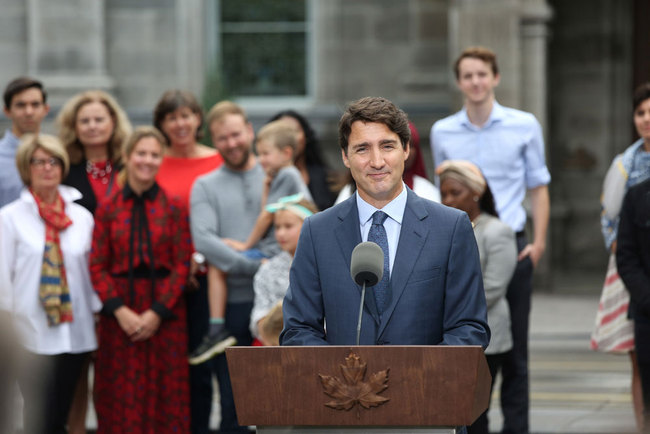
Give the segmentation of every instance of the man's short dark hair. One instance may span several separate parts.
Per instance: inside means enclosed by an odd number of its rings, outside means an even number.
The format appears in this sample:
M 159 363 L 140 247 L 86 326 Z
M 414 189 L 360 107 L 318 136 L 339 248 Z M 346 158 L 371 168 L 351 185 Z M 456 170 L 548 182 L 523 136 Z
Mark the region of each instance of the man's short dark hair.
M 411 137 L 407 114 L 390 101 L 381 97 L 365 97 L 350 103 L 347 107 L 339 122 L 339 143 L 342 149 L 347 155 L 348 141 L 351 131 L 351 127 L 354 122 L 359 121 L 366 123 L 381 123 L 387 126 L 389 130 L 397 134 L 404 149 L 406 149 Z
M 40 90 L 43 98 L 43 103 L 46 103 L 47 95 L 45 91 L 41 82 L 37 80 L 33 79 L 29 77 L 18 77 L 10 82 L 6 87 L 3 96 L 5 107 L 6 109 L 10 109 L 12 101 L 14 96 L 30 88 L 36 88 Z
M 633 95 L 633 110 L 636 110 L 640 104 L 644 102 L 645 100 L 650 99 L 650 82 L 646 82 L 637 87 Z

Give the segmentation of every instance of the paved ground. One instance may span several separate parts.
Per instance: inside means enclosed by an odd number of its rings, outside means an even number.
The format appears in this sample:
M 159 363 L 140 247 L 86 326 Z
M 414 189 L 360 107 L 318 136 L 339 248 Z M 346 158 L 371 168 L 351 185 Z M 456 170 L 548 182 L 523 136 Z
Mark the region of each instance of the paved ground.
M 589 347 L 589 340 L 598 303 L 598 295 L 590 294 L 569 295 L 535 294 L 533 300 L 530 341 L 531 405 L 531 433 L 636 433 L 630 393 L 630 365 L 628 357 L 593 352 Z M 502 423 L 497 393 L 492 400 L 496 404 L 490 411 L 490 427 L 492 432 L 499 432 Z

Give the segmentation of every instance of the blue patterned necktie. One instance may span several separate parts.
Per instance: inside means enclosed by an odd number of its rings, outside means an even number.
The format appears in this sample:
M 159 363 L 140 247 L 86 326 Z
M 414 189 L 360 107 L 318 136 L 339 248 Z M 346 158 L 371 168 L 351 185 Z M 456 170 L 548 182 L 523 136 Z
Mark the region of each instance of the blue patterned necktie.
M 390 294 L 388 285 L 390 276 L 389 265 L 389 251 L 386 231 L 383 225 L 384 222 L 388 216 L 387 214 L 381 211 L 376 211 L 372 217 L 372 225 L 369 231 L 368 240 L 374 242 L 380 246 L 384 254 L 383 278 L 375 285 L 374 290 L 375 298 L 378 310 L 380 314 L 383 313 L 390 302 Z

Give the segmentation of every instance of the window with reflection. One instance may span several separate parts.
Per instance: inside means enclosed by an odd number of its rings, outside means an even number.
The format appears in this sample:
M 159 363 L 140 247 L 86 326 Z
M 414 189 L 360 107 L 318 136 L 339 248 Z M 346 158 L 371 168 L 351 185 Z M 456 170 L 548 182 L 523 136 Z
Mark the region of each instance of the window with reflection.
M 307 71 L 308 23 L 307 0 L 220 0 L 220 29 L 221 75 L 224 87 L 228 94 L 239 97 L 277 96 L 304 96 L 308 94 Z

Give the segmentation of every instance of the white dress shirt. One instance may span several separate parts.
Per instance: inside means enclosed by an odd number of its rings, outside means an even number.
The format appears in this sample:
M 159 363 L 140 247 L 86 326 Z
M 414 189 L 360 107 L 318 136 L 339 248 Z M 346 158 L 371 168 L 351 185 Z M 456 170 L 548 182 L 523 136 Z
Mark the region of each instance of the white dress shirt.
M 93 216 L 83 207 L 72 202 L 81 197 L 81 193 L 72 187 L 60 186 L 59 191 L 65 203 L 65 212 L 74 223 L 60 233 L 60 239 L 73 311 L 73 321 L 52 326 L 48 325 L 46 314 L 39 299 L 39 286 L 45 241 L 45 224 L 39 214 L 37 205 L 32 195 L 27 189 L 23 189 L 20 198 L 0 209 L 0 310 L 9 312 L 13 317 L 18 337 L 26 349 L 34 353 L 46 355 L 89 352 L 97 348 L 93 313 L 101 310 L 101 303 L 92 286 L 88 267 L 94 223 Z
M 406 206 L 407 196 L 406 184 L 402 184 L 403 188 L 399 195 L 380 210 L 389 215 L 383 224 L 386 231 L 389 249 L 389 269 L 392 274 L 392 271 L 398 245 L 403 217 Z M 372 225 L 372 216 L 378 209 L 364 201 L 359 195 L 357 190 L 355 194 L 357 203 L 362 241 L 367 241 L 370 229 Z

